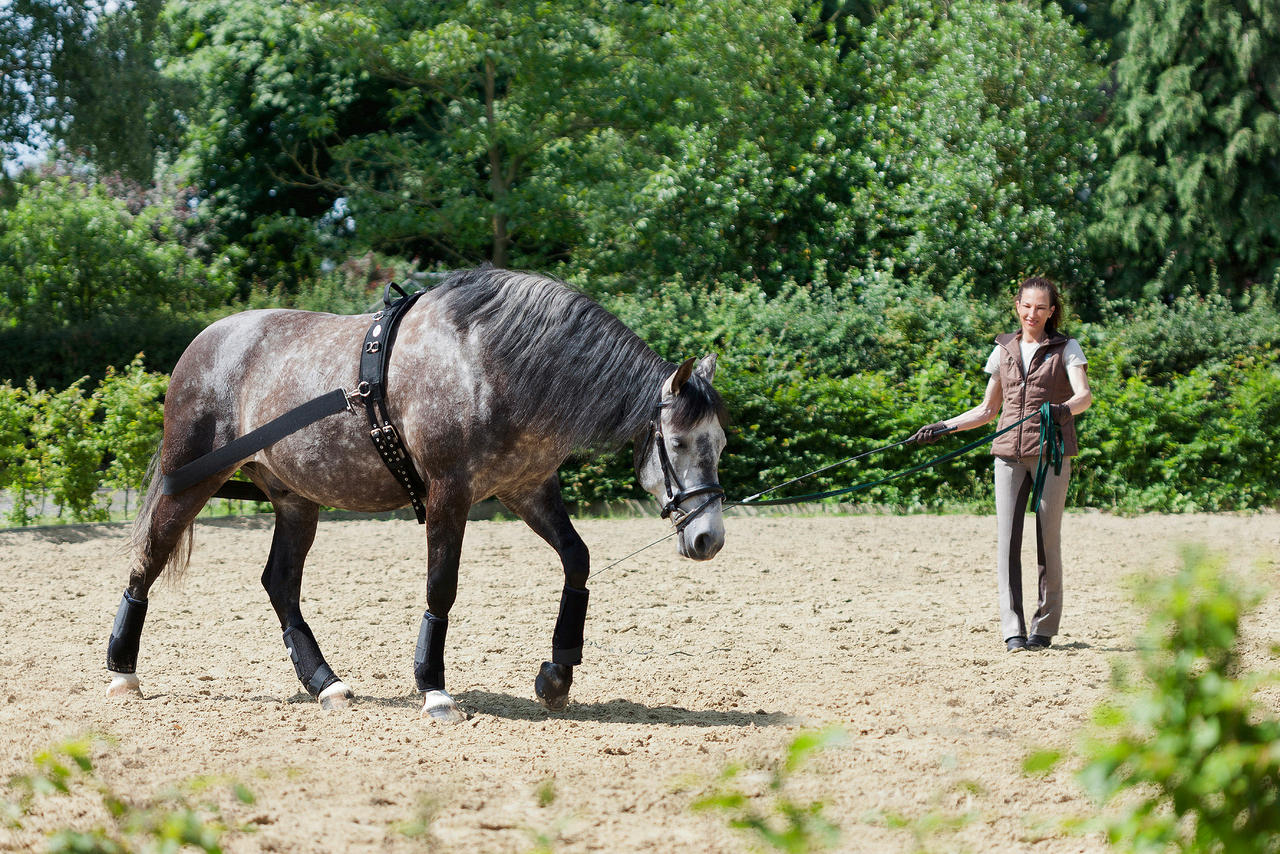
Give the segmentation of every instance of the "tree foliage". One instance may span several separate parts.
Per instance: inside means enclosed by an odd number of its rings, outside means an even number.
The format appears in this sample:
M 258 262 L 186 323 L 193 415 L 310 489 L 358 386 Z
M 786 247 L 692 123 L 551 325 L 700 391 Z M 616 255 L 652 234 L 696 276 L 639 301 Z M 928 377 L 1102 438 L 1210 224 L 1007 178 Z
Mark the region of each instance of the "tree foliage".
M 574 196 L 588 185 L 586 172 L 594 169 L 606 182 L 618 166 L 590 156 L 597 139 L 635 130 L 657 116 L 669 102 L 669 84 L 643 56 L 659 34 L 662 7 L 649 4 L 620 4 L 586 0 L 556 3 L 522 0 L 492 5 L 456 1 L 426 5 L 410 15 L 400 3 L 316 4 L 315 24 L 341 52 L 353 52 L 387 90 L 392 103 L 383 129 L 346 138 L 333 151 L 338 167 L 328 175 L 314 175 L 344 192 L 358 221 L 382 247 L 402 242 L 428 258 L 454 264 L 492 260 L 498 267 L 520 262 L 542 266 L 584 237 L 572 209 Z
M 1104 188 L 1104 201 L 1096 232 L 1100 253 L 1115 266 L 1114 282 L 1120 292 L 1135 293 L 1154 280 L 1154 291 L 1176 292 L 1193 277 L 1204 288 L 1216 276 L 1236 293 L 1254 283 L 1271 281 L 1280 269 L 1280 6 L 1267 0 L 1122 0 L 1115 5 L 1125 15 L 1123 50 L 1115 69 L 1117 90 L 1107 134 L 1116 161 Z
M 19 186 L 16 201 L 11 208 L 0 208 L 0 327 L 21 327 L 41 332 L 107 318 L 133 318 L 194 311 L 222 302 L 228 294 L 222 270 L 195 261 L 176 237 L 176 221 L 162 207 L 150 206 L 134 214 L 121 200 L 110 197 L 102 184 L 63 176 Z
M 369 87 L 368 76 L 351 56 L 327 49 L 319 32 L 305 25 L 305 8 L 296 3 L 261 3 L 250 0 L 170 0 L 164 8 L 159 48 L 164 72 L 183 108 L 183 121 L 177 129 L 178 169 L 194 190 L 195 219 L 188 226 L 206 234 L 205 259 L 229 255 L 236 265 L 240 297 L 246 297 L 254 284 L 289 289 L 316 275 L 334 231 L 334 193 L 314 185 L 308 173 L 327 170 L 331 160 L 326 151 L 337 135 L 356 132 L 381 118 L 387 105 L 379 87 Z
M 886 9 L 868 29 L 857 55 L 868 93 L 859 116 L 866 140 L 857 151 L 868 181 L 855 201 L 866 221 L 867 252 L 892 261 L 896 268 L 941 283 L 963 275 L 1002 295 L 1003 286 L 1029 272 L 1047 273 L 1064 282 L 1088 281 L 1091 275 L 1083 240 L 1099 166 L 1094 124 L 1103 111 L 1103 72 L 1077 28 L 1061 16 L 1057 7 L 961 0 L 948 4 L 905 0 Z
M 647 60 L 662 68 L 667 103 L 649 126 L 626 139 L 613 140 L 613 159 L 627 164 L 631 179 L 611 188 L 608 197 L 588 189 L 581 212 L 591 238 L 573 254 L 574 265 L 631 289 L 637 281 L 662 281 L 678 276 L 691 280 L 714 280 L 731 289 L 743 281 L 761 282 L 768 293 L 776 293 L 787 279 L 805 282 L 826 279 L 826 270 L 860 265 L 864 248 L 846 213 L 860 187 L 850 110 L 857 103 L 857 75 L 844 47 L 857 23 L 824 17 L 821 4 L 784 4 L 767 0 L 716 3 L 672 3 L 661 41 L 651 46 Z
M 0 0 L 0 154 L 13 155 L 46 146 L 60 146 L 82 155 L 106 172 L 118 172 L 139 180 L 150 179 L 165 126 L 170 122 L 162 106 L 167 102 L 152 50 L 155 23 L 164 0 L 134 0 L 124 3 L 101 0 Z

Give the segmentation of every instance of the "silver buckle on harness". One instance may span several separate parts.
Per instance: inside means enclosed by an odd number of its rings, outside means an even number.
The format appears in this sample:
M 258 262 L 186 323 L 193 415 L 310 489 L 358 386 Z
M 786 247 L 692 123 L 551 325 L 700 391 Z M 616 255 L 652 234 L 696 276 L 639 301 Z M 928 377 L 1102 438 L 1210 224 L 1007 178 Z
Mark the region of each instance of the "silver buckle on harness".
M 368 383 L 362 383 L 355 388 L 355 391 L 348 392 L 346 388 L 341 392 L 347 396 L 347 411 L 354 415 L 356 414 L 356 401 L 362 401 L 369 396 L 370 389 Z
M 369 383 L 363 381 L 353 390 L 349 391 L 344 389 L 344 393 L 347 404 L 347 411 L 355 415 L 355 405 L 357 401 L 367 399 L 371 391 Z

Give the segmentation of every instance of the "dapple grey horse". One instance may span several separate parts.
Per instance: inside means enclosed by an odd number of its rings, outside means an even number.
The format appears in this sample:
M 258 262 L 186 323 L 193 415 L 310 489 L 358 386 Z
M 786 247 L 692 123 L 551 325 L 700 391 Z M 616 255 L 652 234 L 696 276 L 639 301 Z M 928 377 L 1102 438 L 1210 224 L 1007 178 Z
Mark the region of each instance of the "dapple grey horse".
M 712 386 L 715 357 L 668 364 L 598 303 L 561 283 L 538 275 L 485 268 L 451 274 L 405 311 L 386 373 L 386 407 L 415 467 L 426 484 L 427 590 L 413 669 L 425 717 L 450 723 L 466 717 L 445 688 L 444 648 L 449 612 L 455 600 L 461 545 L 469 508 L 478 501 L 496 496 L 559 553 L 565 579 L 549 662 L 543 662 L 535 679 L 535 694 L 548 709 L 565 708 L 575 666 L 581 663 L 590 557 L 562 502 L 557 470 L 571 453 L 635 443 L 635 475 L 677 527 L 679 554 L 699 561 L 713 558 L 725 543 L 717 465 L 725 443 L 723 402 Z M 409 498 L 375 451 L 363 415 L 341 410 L 172 495 L 159 488 L 161 478 L 327 391 L 357 387 L 359 352 L 371 318 L 287 310 L 248 311 L 218 321 L 198 335 L 175 366 L 165 400 L 164 434 L 144 504 L 133 530 L 133 561 L 107 651 L 112 695 L 141 694 L 135 666 L 150 589 L 167 566 L 178 572 L 190 561 L 193 522 L 202 507 L 239 468 L 269 499 L 276 511 L 273 542 L 262 578 L 301 684 L 327 708 L 348 705 L 354 693 L 328 666 L 300 609 L 303 564 L 314 539 L 321 505 L 357 511 L 386 511 L 406 506 Z

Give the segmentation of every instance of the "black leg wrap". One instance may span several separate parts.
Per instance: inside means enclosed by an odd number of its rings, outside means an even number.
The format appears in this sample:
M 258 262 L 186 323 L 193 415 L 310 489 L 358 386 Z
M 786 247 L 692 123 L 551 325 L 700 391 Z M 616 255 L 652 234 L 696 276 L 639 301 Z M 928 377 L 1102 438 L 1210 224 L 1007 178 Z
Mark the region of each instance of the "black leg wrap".
M 575 666 L 581 663 L 584 638 L 584 627 L 589 595 L 588 589 L 567 586 L 563 588 L 559 614 L 553 634 L 552 661 L 557 664 Z
M 108 670 L 120 673 L 135 673 L 140 639 L 148 604 L 146 600 L 136 600 L 125 591 L 119 607 L 108 644 L 107 661 Z
M 439 618 L 427 611 L 423 614 L 414 660 L 414 674 L 418 691 L 443 690 L 445 686 L 444 659 L 445 640 L 447 629 L 447 618 Z
M 315 698 L 324 690 L 339 679 L 327 664 L 309 627 L 304 621 L 288 627 L 283 634 L 283 639 L 299 679 L 310 694 Z

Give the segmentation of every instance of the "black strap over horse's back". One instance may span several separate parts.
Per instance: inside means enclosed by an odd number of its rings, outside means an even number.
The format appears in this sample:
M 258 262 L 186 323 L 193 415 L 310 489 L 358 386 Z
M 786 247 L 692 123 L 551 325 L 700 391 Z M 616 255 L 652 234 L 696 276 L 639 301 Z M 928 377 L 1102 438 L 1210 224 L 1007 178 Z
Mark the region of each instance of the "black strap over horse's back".
M 384 308 L 375 314 L 361 349 L 358 387 L 352 392 L 339 388 L 306 402 L 256 429 L 162 477 L 161 488 L 163 494 L 170 495 L 181 492 L 316 421 L 345 410 L 352 411 L 352 403 L 358 399 L 364 403 L 371 430 L 371 438 L 384 463 L 408 494 L 419 523 L 425 523 L 425 503 L 429 488 L 417 471 L 399 434 L 390 420 L 386 405 L 386 380 L 390 354 L 400 321 L 407 310 L 426 290 L 408 294 L 393 281 L 386 286 L 383 298 Z M 240 481 L 226 481 L 212 496 L 236 500 L 268 500 L 268 496 L 254 484 Z M 401 296 L 393 300 L 390 295 L 393 289 Z
M 370 436 L 385 465 L 408 494 L 419 523 L 425 523 L 425 504 L 428 488 L 416 469 L 400 436 L 390 419 L 386 404 L 387 369 L 390 355 L 402 316 L 425 291 L 407 294 L 392 281 L 384 291 L 384 309 L 374 314 L 374 321 L 365 336 L 360 359 L 360 378 L 355 395 L 363 400 L 370 427 Z M 391 292 L 393 288 L 401 295 L 392 301 Z

